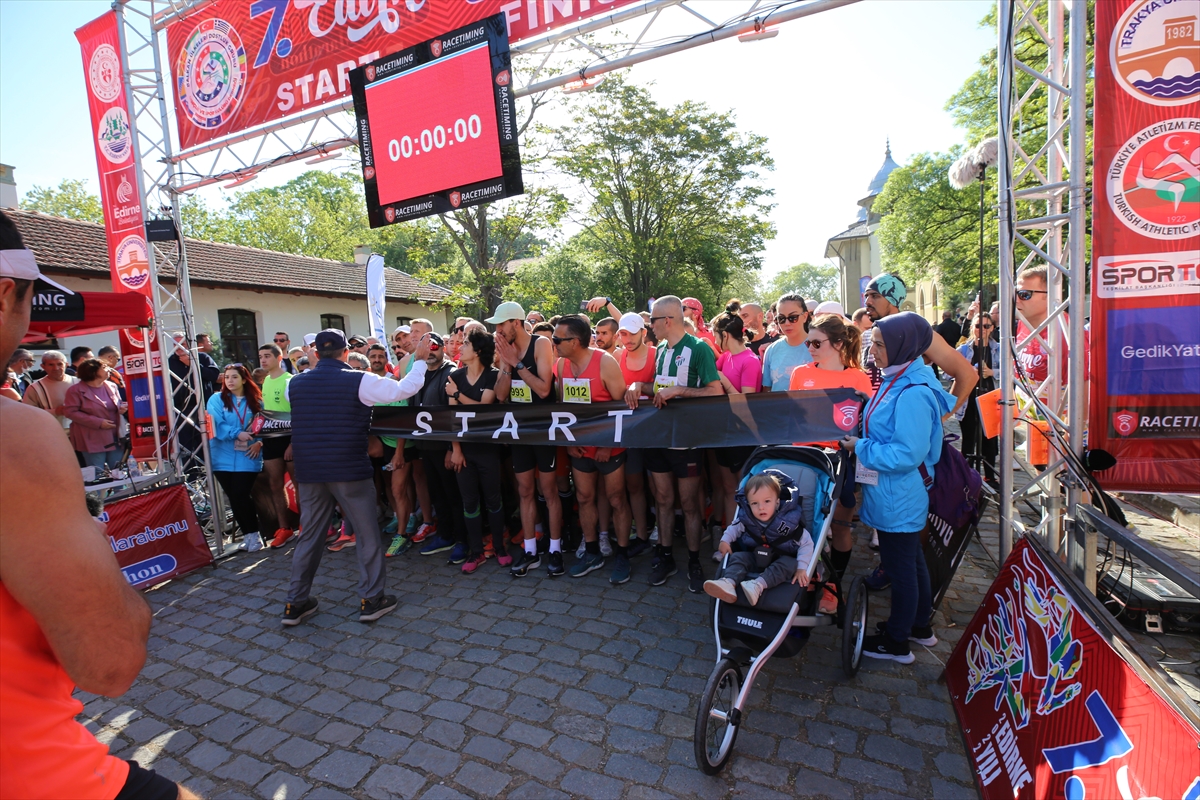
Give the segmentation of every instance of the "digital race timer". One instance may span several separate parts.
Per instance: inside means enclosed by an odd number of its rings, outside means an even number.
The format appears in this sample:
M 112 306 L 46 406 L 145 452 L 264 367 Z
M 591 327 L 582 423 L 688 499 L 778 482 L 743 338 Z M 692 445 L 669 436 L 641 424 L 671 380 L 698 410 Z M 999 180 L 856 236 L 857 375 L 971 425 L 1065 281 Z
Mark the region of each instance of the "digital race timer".
M 519 194 L 523 192 L 506 28 L 503 15 L 495 16 L 363 66 L 349 73 L 356 111 L 369 220 L 372 228 Z

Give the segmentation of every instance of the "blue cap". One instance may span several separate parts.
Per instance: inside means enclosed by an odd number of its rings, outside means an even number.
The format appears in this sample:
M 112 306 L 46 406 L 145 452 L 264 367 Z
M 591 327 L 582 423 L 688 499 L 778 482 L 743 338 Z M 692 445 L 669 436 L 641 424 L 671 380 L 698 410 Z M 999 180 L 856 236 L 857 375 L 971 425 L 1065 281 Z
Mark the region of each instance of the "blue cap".
M 344 332 L 338 329 L 325 329 L 316 334 L 314 344 L 318 351 L 325 350 L 340 350 L 347 349 L 348 345 Z

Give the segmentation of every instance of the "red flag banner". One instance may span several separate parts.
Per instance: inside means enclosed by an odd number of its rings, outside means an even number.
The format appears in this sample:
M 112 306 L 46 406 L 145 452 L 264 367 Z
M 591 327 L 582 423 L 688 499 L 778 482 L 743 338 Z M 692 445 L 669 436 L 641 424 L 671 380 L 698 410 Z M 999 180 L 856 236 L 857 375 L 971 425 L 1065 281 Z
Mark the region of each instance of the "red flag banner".
M 1154 0 L 1110 0 L 1096 3 L 1093 246 L 1089 447 L 1106 449 L 1117 458 L 1117 466 L 1096 475 L 1106 489 L 1200 493 L 1200 149 L 1200 17 L 1195 3 Z
M 77 30 L 76 37 L 81 47 L 99 176 L 113 290 L 117 292 L 135 291 L 151 297 L 147 242 L 144 237 L 143 218 L 137 173 L 138 166 L 134 158 L 134 129 L 130 116 L 121 64 L 117 14 L 110 11 Z
M 1200 800 L 1200 734 L 1119 655 L 1086 615 L 1028 538 L 1015 546 L 946 665 L 947 683 L 984 800 L 1118 798 L 1175 798 Z
M 498 13 L 505 14 L 512 43 L 631 4 L 639 0 L 254 0 L 218 0 L 168 26 L 167 39 L 180 147 L 185 149 L 350 96 L 349 70 Z
M 119 565 L 128 582 L 136 588 L 147 588 L 173 577 L 185 574 L 213 563 L 213 559 L 185 487 L 178 484 L 114 502 L 106 507 L 101 520 L 107 523 L 107 535 Z

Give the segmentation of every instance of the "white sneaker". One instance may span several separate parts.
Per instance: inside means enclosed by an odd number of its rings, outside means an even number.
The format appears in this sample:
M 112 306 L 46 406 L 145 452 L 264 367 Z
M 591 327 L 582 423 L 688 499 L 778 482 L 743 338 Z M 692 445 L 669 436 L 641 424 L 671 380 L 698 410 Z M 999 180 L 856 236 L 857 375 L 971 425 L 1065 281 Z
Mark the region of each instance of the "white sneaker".
M 712 555 L 712 560 L 716 563 L 720 563 L 723 561 L 724 557 L 722 553 L 718 551 L 714 551 Z
M 613 551 L 609 535 L 606 533 L 600 533 L 599 538 L 599 544 L 602 557 L 610 557 L 613 555 Z
M 586 552 L 586 542 L 581 539 L 581 541 L 575 555 L 577 559 L 582 559 Z
M 869 546 L 870 549 L 875 550 L 879 550 L 879 542 L 878 531 L 872 528 L 872 535 L 871 540 Z
M 703 589 L 706 594 L 727 603 L 732 603 L 736 602 L 736 586 L 732 579 L 725 578 L 720 579 L 705 581 Z
M 741 582 L 740 586 L 746 596 L 747 600 L 752 606 L 756 605 L 763 590 L 761 585 L 756 579 Z
M 243 540 L 238 546 L 238 551 L 255 552 L 262 550 L 265 546 L 260 533 L 255 533 L 246 535 Z
M 659 530 L 657 524 L 652 530 L 649 539 L 650 543 L 657 543 L 659 540 Z

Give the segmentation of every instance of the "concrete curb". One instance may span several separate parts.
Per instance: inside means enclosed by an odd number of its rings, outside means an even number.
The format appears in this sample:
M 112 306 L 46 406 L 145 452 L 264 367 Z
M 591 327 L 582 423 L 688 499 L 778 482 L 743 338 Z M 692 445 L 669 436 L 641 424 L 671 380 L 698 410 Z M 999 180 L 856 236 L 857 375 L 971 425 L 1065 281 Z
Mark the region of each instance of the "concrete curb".
M 1200 499 L 1191 496 L 1173 495 L 1161 495 L 1127 492 L 1119 492 L 1114 495 L 1134 506 L 1142 508 L 1173 524 L 1190 531 L 1200 531 Z

